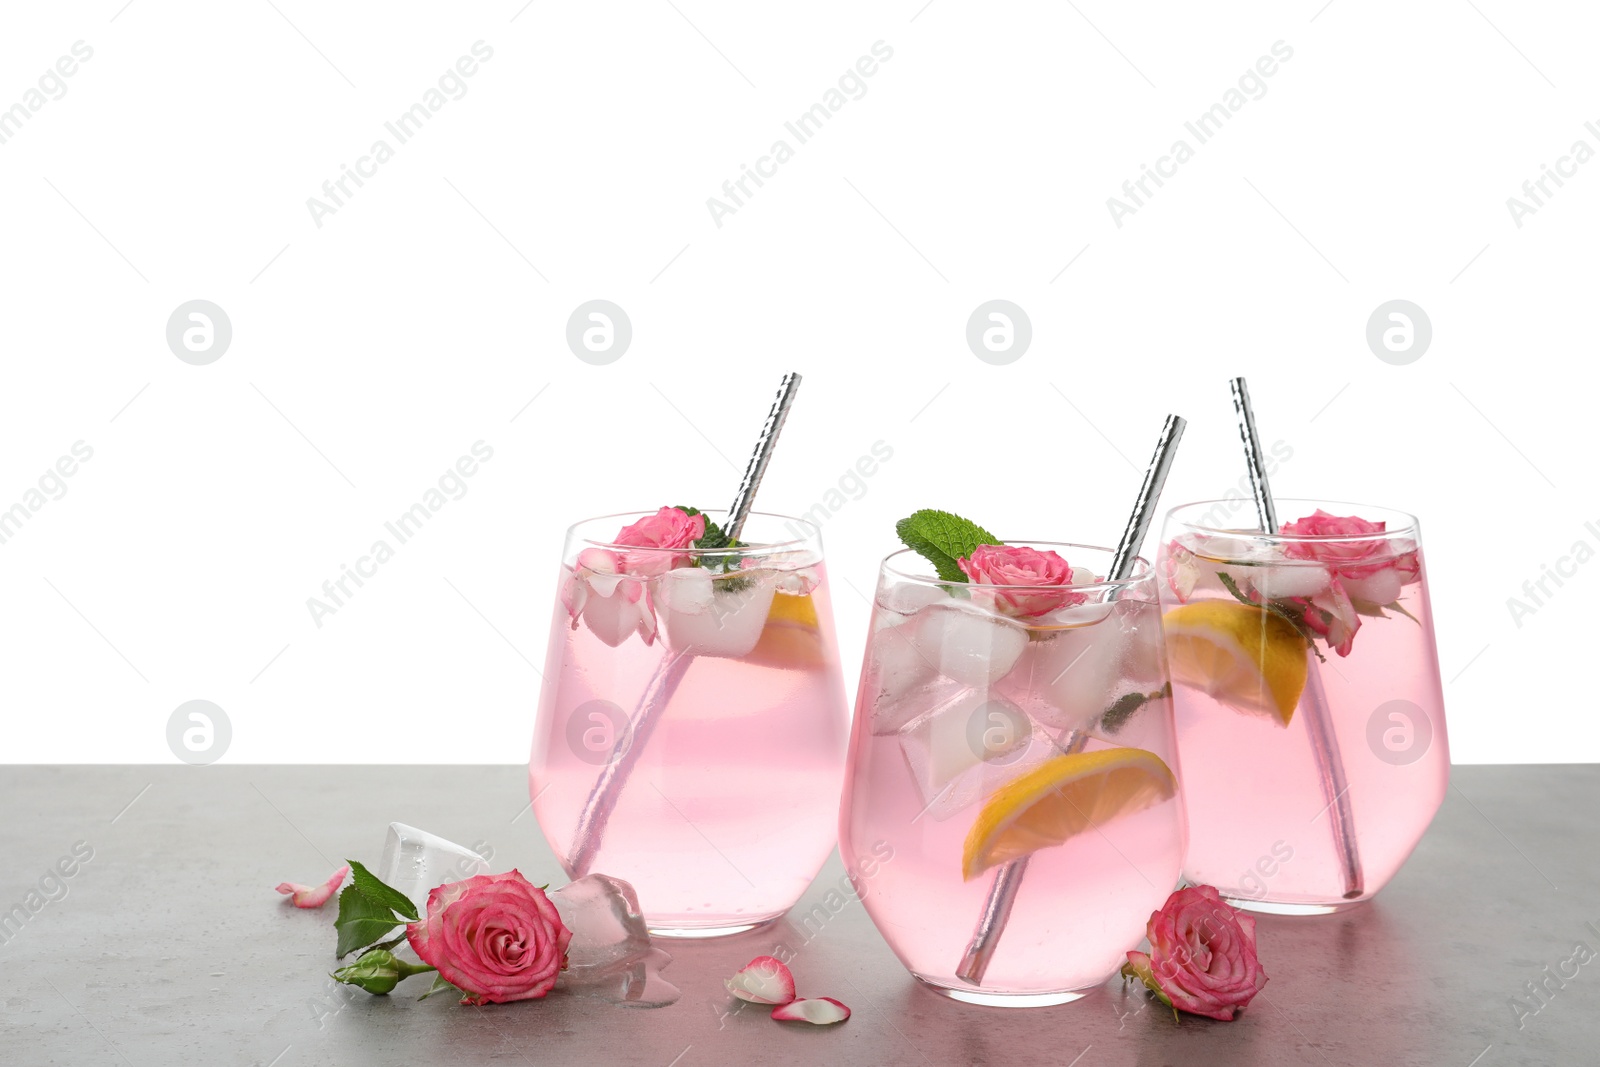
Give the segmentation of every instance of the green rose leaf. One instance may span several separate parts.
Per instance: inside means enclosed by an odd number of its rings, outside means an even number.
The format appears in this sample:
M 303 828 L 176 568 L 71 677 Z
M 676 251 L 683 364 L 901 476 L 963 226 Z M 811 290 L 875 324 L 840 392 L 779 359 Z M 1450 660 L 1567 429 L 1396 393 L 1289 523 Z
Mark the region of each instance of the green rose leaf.
M 356 885 L 346 886 L 339 896 L 339 912 L 334 924 L 338 935 L 336 957 L 341 958 L 358 949 L 382 940 L 402 923 L 390 908 L 362 893 Z
M 353 877 L 353 886 L 364 896 L 375 903 L 385 906 L 410 921 L 416 921 L 419 917 L 415 905 L 404 895 L 381 881 L 359 862 L 347 859 L 346 863 L 350 865 Z
M 447 992 L 463 995 L 463 991 L 449 982 L 441 976 L 437 976 L 428 990 L 421 995 L 418 1000 L 425 1000 L 434 995 Z

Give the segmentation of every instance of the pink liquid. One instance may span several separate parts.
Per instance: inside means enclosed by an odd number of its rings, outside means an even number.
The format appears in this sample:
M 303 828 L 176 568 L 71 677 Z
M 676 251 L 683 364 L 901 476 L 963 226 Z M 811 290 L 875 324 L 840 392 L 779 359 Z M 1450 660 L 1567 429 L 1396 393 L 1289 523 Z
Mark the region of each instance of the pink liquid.
M 1323 790 L 1309 732 L 1308 695 L 1304 695 L 1288 726 L 1239 711 L 1186 685 L 1174 685 L 1175 712 L 1191 830 L 1185 878 L 1213 886 L 1242 907 L 1292 913 L 1324 911 L 1371 897 L 1391 879 L 1415 847 L 1441 803 L 1448 785 L 1449 761 L 1440 681 L 1425 579 L 1405 588 L 1398 602 L 1415 617 L 1363 618 L 1348 658 L 1318 645 L 1328 661 L 1309 665 L 1319 671 L 1344 772 L 1362 878 L 1361 895 L 1346 899 L 1343 865 L 1333 837 L 1333 811 Z
M 1184 848 L 1184 816 L 1178 795 L 1033 852 L 981 983 L 958 975 L 1000 868 L 991 868 L 970 881 L 963 880 L 963 846 L 986 797 L 1031 767 L 1027 756 L 1003 755 L 969 802 L 929 804 L 925 780 L 920 783 L 907 754 L 930 715 L 948 714 L 949 699 L 1008 700 L 1045 742 L 1046 758 L 1060 754 L 1056 706 L 1105 709 L 1123 692 L 1158 690 L 1166 679 L 1158 643 L 1113 651 L 1098 666 L 1070 651 L 1061 656 L 1086 688 L 1056 691 L 1055 707 L 1045 700 L 1044 671 L 1034 659 L 1048 640 L 1076 640 L 1104 628 L 1089 656 L 1130 636 L 1159 633 L 1158 611 L 1153 603 L 1117 605 L 1119 633 L 1111 625 L 1091 626 L 1070 638 L 1050 638 L 1035 630 L 1022 657 L 991 685 L 971 686 L 943 674 L 906 688 L 911 702 L 923 701 L 908 713 L 893 674 L 890 629 L 917 623 L 883 606 L 881 589 L 858 701 L 840 837 L 841 853 L 865 907 L 892 950 L 915 976 L 947 995 L 989 1004 L 1062 1002 L 1112 976 L 1143 937 L 1146 921 L 1176 886 Z M 1128 746 L 1154 752 L 1176 772 L 1169 701 L 1148 701 L 1113 737 L 1092 723 L 1085 752 Z
M 819 563 L 811 569 L 817 583 L 803 599 L 779 591 L 757 648 L 740 658 L 695 653 L 670 698 L 656 708 L 654 723 L 617 795 L 586 872 L 574 871 L 571 862 L 580 818 L 603 769 L 616 726 L 590 716 L 588 701 L 609 700 L 624 718 L 634 715 L 652 675 L 675 654 L 664 628 L 649 646 L 636 634 L 612 648 L 581 622 L 573 629 L 567 609 L 557 604 L 530 766 L 530 791 L 537 820 L 569 874 L 602 872 L 632 882 L 648 923 L 659 932 L 698 936 L 735 932 L 780 916 L 801 896 L 833 847 L 848 722 L 825 578 Z M 810 613 L 794 601 L 809 600 Z

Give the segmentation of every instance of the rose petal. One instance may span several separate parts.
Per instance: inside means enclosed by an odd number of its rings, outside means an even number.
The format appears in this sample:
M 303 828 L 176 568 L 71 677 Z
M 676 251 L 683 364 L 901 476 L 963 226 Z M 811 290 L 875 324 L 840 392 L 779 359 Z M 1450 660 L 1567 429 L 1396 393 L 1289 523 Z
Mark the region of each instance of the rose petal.
M 782 962 L 771 956 L 760 956 L 753 959 L 732 977 L 724 981 L 729 994 L 751 1003 L 779 1005 L 788 1004 L 796 999 L 795 983 L 791 972 Z
M 351 868 L 347 865 L 337 869 L 324 884 L 312 887 L 297 883 L 284 882 L 275 887 L 277 892 L 290 896 L 292 902 L 295 907 L 305 909 L 319 908 L 331 899 L 349 873 Z
M 831 997 L 797 999 L 774 1008 L 771 1014 L 772 1019 L 780 1021 L 800 1021 L 816 1025 L 827 1025 L 847 1021 L 851 1014 L 851 1010 L 841 1002 Z

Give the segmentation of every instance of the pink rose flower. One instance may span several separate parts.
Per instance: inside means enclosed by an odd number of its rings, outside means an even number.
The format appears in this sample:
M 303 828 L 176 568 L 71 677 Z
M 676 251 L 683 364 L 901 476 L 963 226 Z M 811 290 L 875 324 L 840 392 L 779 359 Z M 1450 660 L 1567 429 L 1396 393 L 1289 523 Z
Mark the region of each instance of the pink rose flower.
M 616 545 L 661 550 L 688 549 L 705 534 L 706 520 L 703 514 L 690 515 L 675 507 L 662 507 L 653 515 L 647 516 L 621 529 L 614 539 Z M 678 552 L 650 551 L 622 554 L 622 570 L 632 574 L 655 576 L 686 562 L 686 555 Z
M 1122 974 L 1140 979 L 1166 1003 L 1178 1010 L 1230 1022 L 1239 1008 L 1246 1006 L 1269 980 L 1257 957 L 1254 919 L 1228 906 L 1212 886 L 1195 886 L 1177 890 L 1147 923 L 1150 953 L 1130 951 Z
M 593 633 L 609 646 L 616 647 L 638 632 L 648 646 L 653 643 L 657 628 L 652 598 L 644 580 L 625 577 L 623 555 L 604 549 L 592 547 L 580 551 L 575 568 L 564 577 L 560 595 L 575 631 L 581 617 Z
M 566 964 L 566 952 L 572 936 L 543 890 L 530 884 L 516 869 L 504 874 L 480 875 L 431 890 L 425 919 L 407 925 L 405 936 L 422 961 L 436 968 L 440 976 L 465 992 L 462 1004 L 503 1003 L 544 997 Z
M 1397 596 L 1399 586 L 1418 580 L 1420 573 L 1414 541 L 1381 537 L 1367 539 L 1324 541 L 1312 540 L 1287 542 L 1283 549 L 1288 558 L 1313 560 L 1326 566 L 1347 583 L 1364 581 L 1390 572 L 1400 580 L 1392 585 Z M 1310 538 L 1346 538 L 1385 533 L 1386 523 L 1369 521 L 1357 516 L 1334 516 L 1319 508 L 1311 515 L 1283 525 L 1280 532 L 1288 536 Z M 1391 596 L 1378 604 L 1391 602 L 1395 596 Z M 1352 595 L 1362 599 L 1355 590 L 1350 590 Z
M 1361 619 L 1342 581 L 1334 580 L 1326 590 L 1308 598 L 1294 598 L 1293 602 L 1304 607 L 1302 617 L 1307 627 L 1324 638 L 1327 644 L 1341 656 L 1348 656 L 1352 650 L 1354 637 L 1361 625 Z
M 969 558 L 957 559 L 958 565 L 972 583 L 989 586 L 1065 586 L 1073 583 L 1073 570 L 1064 558 L 1052 550 L 1040 551 L 1027 546 L 981 545 L 974 549 Z M 990 594 L 995 607 L 1005 613 L 1022 617 L 1037 617 L 1059 608 L 1084 602 L 1087 598 L 1086 594 L 1064 589 L 1059 591 L 1036 590 Z

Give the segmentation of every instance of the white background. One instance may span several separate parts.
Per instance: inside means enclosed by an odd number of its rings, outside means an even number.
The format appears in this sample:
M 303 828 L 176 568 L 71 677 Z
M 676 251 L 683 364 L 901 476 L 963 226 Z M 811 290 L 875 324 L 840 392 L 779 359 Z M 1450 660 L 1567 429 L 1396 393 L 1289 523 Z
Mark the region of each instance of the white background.
M 902 514 L 927 505 L 961 511 L 1006 537 L 1114 542 L 1166 411 L 1192 421 L 1165 498 L 1170 505 L 1236 489 L 1242 470 L 1225 379 L 1248 374 L 1264 439 L 1292 447 L 1274 491 L 1396 507 L 1422 516 L 1454 758 L 1459 762 L 1596 760 L 1600 737 L 1586 683 L 1598 565 L 1585 565 L 1518 627 L 1505 602 L 1600 522 L 1592 475 L 1594 244 L 1600 161 L 1583 168 L 1518 228 L 1505 203 L 1600 119 L 1595 16 L 1578 5 L 1345 1 L 1240 5 L 711 3 L 397 5 L 109 0 L 9 8 L 0 38 L 0 108 L 16 103 L 80 39 L 94 55 L 0 150 L 4 389 L 0 389 L 0 509 L 12 505 L 79 439 L 94 455 L 0 550 L 4 761 L 168 761 L 166 719 L 183 700 L 215 700 L 233 722 L 228 762 L 525 760 L 564 527 L 578 518 L 675 502 L 725 507 L 781 372 L 800 369 L 806 381 L 760 501 L 765 510 L 808 510 L 880 439 L 894 456 L 823 528 L 852 695 L 875 569 Z M 495 451 L 455 500 L 319 629 L 305 606 L 479 439 Z M 358 157 L 480 39 L 494 58 L 319 229 L 305 203 Z M 608 367 L 582 363 L 565 346 L 567 316 L 593 297 L 616 301 L 632 317 L 632 347 Z M 979 362 L 964 341 L 968 315 L 993 297 L 1016 301 L 1032 318 L 1032 347 L 1006 367 Z M 165 342 L 168 315 L 196 297 L 226 309 L 232 346 L 207 367 L 179 362 Z M 1397 297 L 1425 308 L 1435 337 L 1409 366 L 1381 363 L 1364 340 L 1372 310 Z M 808 144 L 784 130 L 881 39 L 894 53 Z M 1184 131 L 1281 39 L 1294 54 L 1206 145 Z M 1196 155 L 1119 229 L 1105 202 L 1183 136 Z M 705 202 L 782 137 L 796 154 L 719 229 Z

